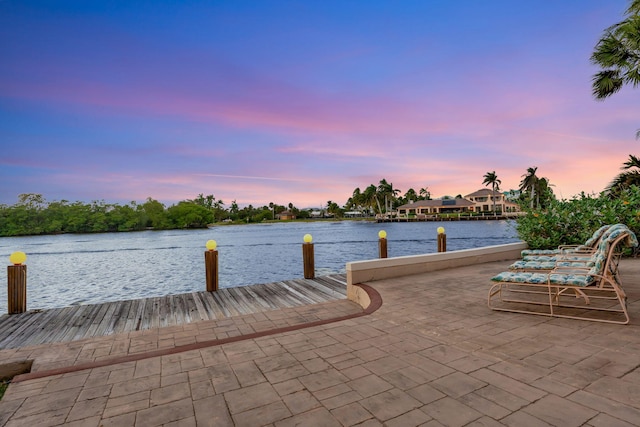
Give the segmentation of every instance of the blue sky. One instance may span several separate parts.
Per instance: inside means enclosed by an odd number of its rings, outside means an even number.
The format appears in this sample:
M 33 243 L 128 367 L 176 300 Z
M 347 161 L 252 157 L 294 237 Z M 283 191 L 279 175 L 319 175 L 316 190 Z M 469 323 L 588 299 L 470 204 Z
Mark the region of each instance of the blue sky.
M 272 202 L 310 208 L 331 200 L 343 205 L 357 186 L 362 189 L 385 178 L 401 191 L 428 187 L 434 197 L 470 193 L 482 187 L 483 174 L 495 170 L 504 190 L 516 188 L 528 167 L 538 166 L 538 175 L 549 179 L 557 196 L 567 198 L 582 192 L 601 192 L 630 154 L 638 153 L 635 132 L 640 126 L 639 93 L 629 88 L 600 103 L 591 97 L 591 77 L 597 70 L 588 59 L 604 29 L 623 18 L 626 0 L 510 1 L 338 1 L 40 2 L 0 0 L 0 180 L 0 203 L 15 204 L 20 193 L 41 193 L 48 200 L 127 202 L 154 198 L 168 205 L 205 193 L 229 203 L 262 205 Z

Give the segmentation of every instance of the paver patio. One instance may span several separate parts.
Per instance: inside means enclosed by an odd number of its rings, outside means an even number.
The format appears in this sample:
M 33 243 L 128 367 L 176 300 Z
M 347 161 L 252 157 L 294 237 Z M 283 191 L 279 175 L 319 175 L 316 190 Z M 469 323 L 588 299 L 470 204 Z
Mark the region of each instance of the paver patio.
M 205 322 L 126 335 L 2 351 L 3 361 L 35 358 L 33 372 L 43 377 L 17 377 L 0 402 L 0 424 L 10 426 L 34 425 L 123 426 L 353 426 L 461 426 L 470 425 L 501 426 L 627 426 L 640 425 L 640 259 L 623 259 L 620 269 L 628 297 L 631 324 L 624 326 L 513 313 L 493 312 L 485 306 L 490 277 L 503 270 L 510 262 L 495 262 L 368 283 L 382 296 L 383 305 L 371 315 L 229 342 L 214 340 L 242 335 L 305 322 L 311 312 L 315 321 L 360 312 L 360 308 L 347 300 L 306 307 L 307 312 L 286 309 L 260 316 Z

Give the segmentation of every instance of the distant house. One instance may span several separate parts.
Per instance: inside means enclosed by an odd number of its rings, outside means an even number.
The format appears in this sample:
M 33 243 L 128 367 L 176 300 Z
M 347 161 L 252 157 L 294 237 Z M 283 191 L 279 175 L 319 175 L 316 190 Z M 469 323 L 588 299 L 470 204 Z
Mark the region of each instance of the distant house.
M 324 210 L 312 210 L 310 213 L 310 217 L 315 219 L 322 218 L 333 218 L 335 215 L 332 213 L 327 212 Z
M 449 213 L 476 213 L 493 211 L 493 200 L 495 200 L 495 206 L 496 212 L 515 212 L 519 211 L 519 205 L 506 199 L 504 194 L 487 189 L 482 189 L 461 198 L 433 200 L 422 200 L 403 205 L 397 208 L 399 217 L 410 217 L 415 215 L 418 218 L 428 215 L 444 214 Z
M 456 199 L 430 200 L 422 200 L 400 206 L 397 209 L 399 215 L 408 217 L 415 215 L 419 217 L 425 215 L 431 215 L 447 213 L 460 213 L 474 211 L 475 204 L 472 202 L 463 198 L 458 198 Z
M 279 220 L 294 220 L 297 218 L 296 217 L 295 213 L 289 210 L 285 210 L 276 215 Z
M 496 212 L 515 212 L 519 211 L 519 205 L 507 199 L 504 194 L 487 188 L 484 188 L 463 197 L 475 204 L 474 209 L 475 212 L 482 212 L 493 211 L 494 202 L 495 200 L 495 208 Z

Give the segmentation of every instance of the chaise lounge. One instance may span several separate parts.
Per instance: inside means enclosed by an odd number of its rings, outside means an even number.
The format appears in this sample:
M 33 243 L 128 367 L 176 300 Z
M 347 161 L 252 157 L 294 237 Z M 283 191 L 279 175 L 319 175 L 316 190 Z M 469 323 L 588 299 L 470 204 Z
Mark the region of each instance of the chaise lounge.
M 491 310 L 504 311 L 622 324 L 630 323 L 626 305 L 626 297 L 617 272 L 617 266 L 623 247 L 638 247 L 638 241 L 634 233 L 622 224 L 606 230 L 593 253 L 585 261 L 585 266 L 566 266 L 558 265 L 548 272 L 508 271 L 500 273 L 491 279 L 494 283 L 489 290 L 488 305 Z
M 549 250 L 522 250 L 523 259 L 513 263 L 509 266 L 509 270 L 524 271 L 545 271 L 552 270 L 557 267 L 591 268 L 594 264 L 592 256 L 597 249 L 598 245 L 603 238 L 616 228 L 623 227 L 628 230 L 629 229 L 623 224 L 601 226 L 585 244 L 577 246 L 560 246 L 559 249 Z
M 542 260 L 537 257 L 543 256 L 553 257 L 557 255 L 562 255 L 570 253 L 581 254 L 592 254 L 595 250 L 604 234 L 613 225 L 604 225 L 595 231 L 591 237 L 583 244 L 579 245 L 562 245 L 555 249 L 546 249 L 548 250 L 540 249 L 526 249 L 521 252 L 522 260 L 529 261 Z

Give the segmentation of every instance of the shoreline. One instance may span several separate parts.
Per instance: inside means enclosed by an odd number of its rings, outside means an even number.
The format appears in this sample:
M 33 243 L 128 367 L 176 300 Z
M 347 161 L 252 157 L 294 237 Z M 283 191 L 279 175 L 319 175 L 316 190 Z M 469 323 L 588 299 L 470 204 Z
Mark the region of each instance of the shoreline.
M 166 228 L 156 229 L 151 227 L 141 230 L 136 230 L 88 232 L 62 232 L 12 235 L 8 236 L 0 236 L 0 239 L 5 238 L 40 236 L 73 235 L 90 235 L 113 234 L 121 234 L 152 231 L 169 231 L 174 230 L 187 231 L 191 230 L 196 231 L 211 229 L 218 227 L 259 225 L 272 224 L 307 223 L 356 222 L 385 223 L 407 222 L 411 223 L 416 222 L 440 222 L 463 221 L 515 221 L 517 217 L 503 216 L 499 216 L 452 216 L 422 219 L 408 218 L 403 218 L 385 219 L 372 217 L 362 218 L 333 218 L 311 219 L 281 220 L 267 220 L 259 222 L 245 222 L 241 221 L 233 222 L 220 222 L 208 224 L 206 227 L 194 228 Z

